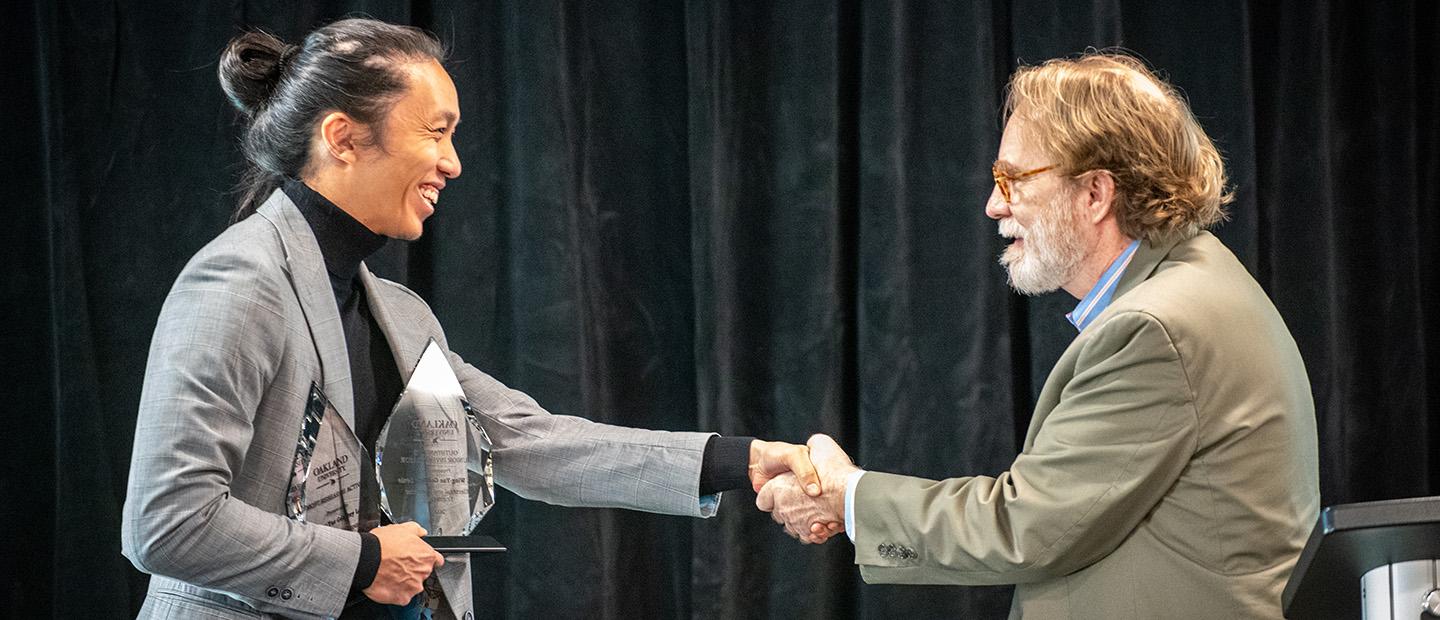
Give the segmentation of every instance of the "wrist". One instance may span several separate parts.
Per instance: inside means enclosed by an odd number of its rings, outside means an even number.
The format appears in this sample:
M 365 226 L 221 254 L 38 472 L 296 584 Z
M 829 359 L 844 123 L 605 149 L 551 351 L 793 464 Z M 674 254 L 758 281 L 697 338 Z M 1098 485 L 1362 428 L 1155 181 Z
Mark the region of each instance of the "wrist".
M 844 467 L 836 467 L 824 481 L 824 492 L 823 496 L 827 501 L 832 514 L 844 515 L 848 483 L 848 479 L 852 473 L 860 471 L 858 467 L 851 465 Z

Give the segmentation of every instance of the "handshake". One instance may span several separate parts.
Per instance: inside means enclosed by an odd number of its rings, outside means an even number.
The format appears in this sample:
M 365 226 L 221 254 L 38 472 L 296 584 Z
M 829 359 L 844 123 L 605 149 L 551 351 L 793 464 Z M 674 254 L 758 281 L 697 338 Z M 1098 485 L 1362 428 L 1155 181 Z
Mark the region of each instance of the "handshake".
M 775 521 L 783 526 L 788 534 L 804 543 L 823 543 L 845 528 L 845 495 L 848 477 L 853 473 L 861 471 L 831 437 L 817 433 L 803 446 L 774 442 L 755 441 L 751 447 L 750 480 L 757 493 L 756 507 L 770 514 Z

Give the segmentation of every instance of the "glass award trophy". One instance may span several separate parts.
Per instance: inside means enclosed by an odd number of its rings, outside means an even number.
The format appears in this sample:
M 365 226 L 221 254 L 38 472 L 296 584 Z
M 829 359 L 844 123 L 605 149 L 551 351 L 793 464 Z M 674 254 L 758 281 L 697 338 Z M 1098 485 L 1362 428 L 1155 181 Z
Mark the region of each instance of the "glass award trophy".
M 440 552 L 504 551 L 490 538 L 470 534 L 495 501 L 490 439 L 480 424 L 477 413 L 471 408 L 441 347 L 432 338 L 426 346 L 405 389 L 377 438 L 374 464 L 379 486 L 380 507 L 391 523 L 416 522 L 428 531 L 425 541 Z
M 353 531 L 366 531 L 378 524 L 378 511 L 361 509 L 361 484 L 374 484 L 366 466 L 368 457 L 346 422 L 338 413 L 318 385 L 312 383 L 305 409 L 303 426 L 298 441 L 286 502 L 286 515 L 297 520 Z

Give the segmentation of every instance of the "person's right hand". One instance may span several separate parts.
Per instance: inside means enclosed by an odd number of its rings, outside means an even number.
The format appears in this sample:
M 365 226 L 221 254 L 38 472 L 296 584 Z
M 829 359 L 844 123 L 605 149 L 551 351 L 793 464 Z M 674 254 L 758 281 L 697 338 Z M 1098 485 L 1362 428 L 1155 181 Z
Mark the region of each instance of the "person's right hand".
M 372 584 L 362 591 L 365 596 L 378 603 L 396 605 L 408 604 L 422 590 L 424 581 L 434 569 L 444 564 L 444 557 L 419 538 L 428 533 L 414 521 L 373 528 L 370 533 L 376 536 L 380 545 L 380 564 Z

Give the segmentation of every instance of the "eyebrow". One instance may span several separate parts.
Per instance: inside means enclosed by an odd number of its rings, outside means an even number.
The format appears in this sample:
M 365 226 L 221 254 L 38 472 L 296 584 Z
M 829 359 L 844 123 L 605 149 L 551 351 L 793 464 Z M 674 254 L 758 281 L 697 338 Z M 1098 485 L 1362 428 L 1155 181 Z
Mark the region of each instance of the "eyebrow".
M 458 126 L 460 121 L 458 115 L 453 112 L 447 111 L 440 114 L 440 115 L 447 124 L 451 126 Z

